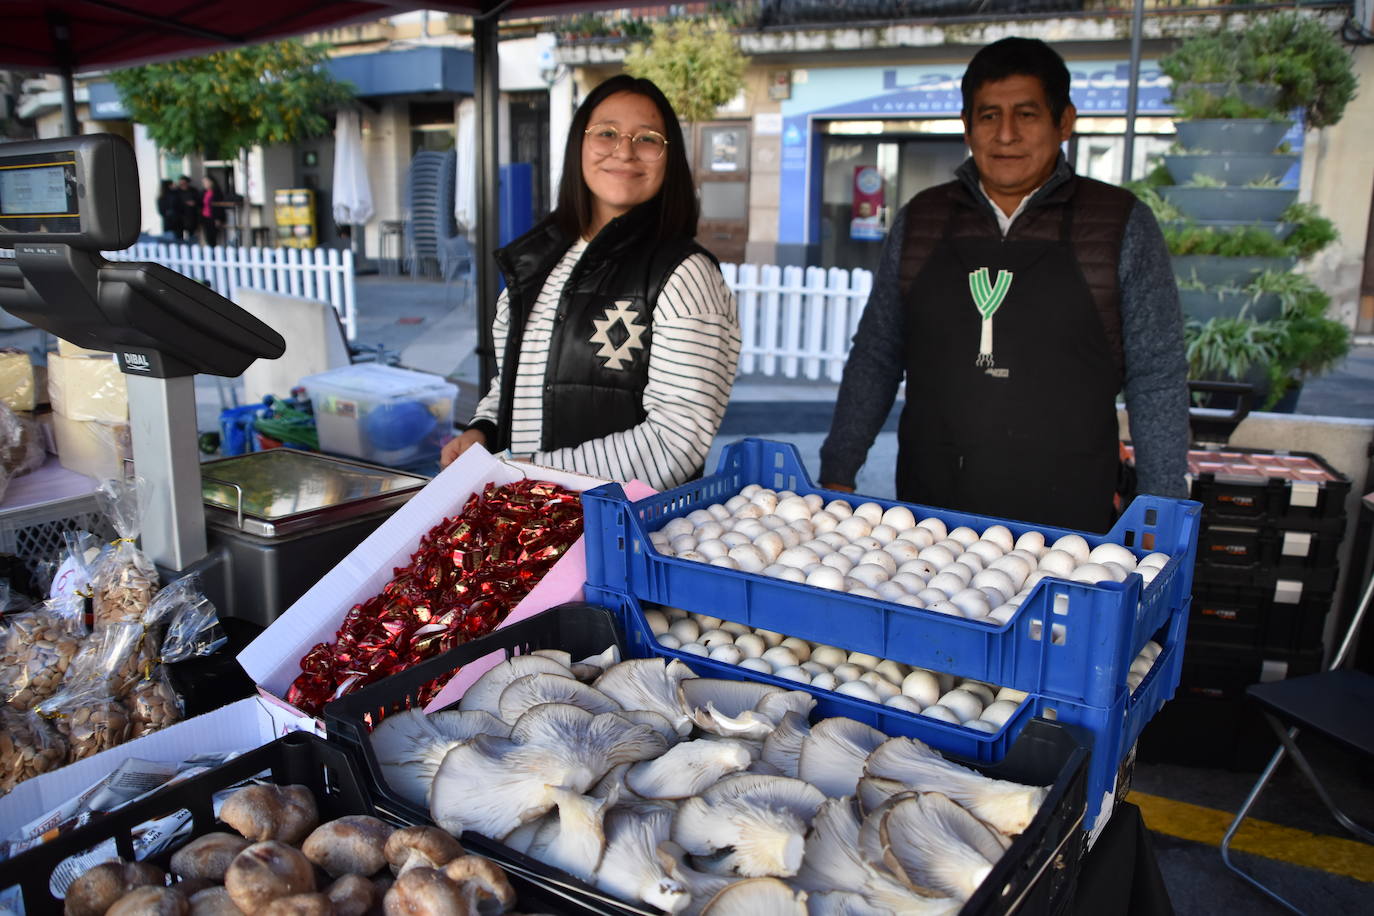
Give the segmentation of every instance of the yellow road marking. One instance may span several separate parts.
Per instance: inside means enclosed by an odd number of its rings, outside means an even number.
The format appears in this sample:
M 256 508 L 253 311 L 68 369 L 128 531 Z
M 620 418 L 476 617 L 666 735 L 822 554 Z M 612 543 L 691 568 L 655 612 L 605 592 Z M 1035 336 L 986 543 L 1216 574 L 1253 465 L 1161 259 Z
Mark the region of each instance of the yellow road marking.
M 1230 844 L 1231 849 L 1374 883 L 1374 847 L 1358 841 L 1312 833 L 1248 817 Z M 1218 847 L 1235 814 L 1134 791 L 1126 799 L 1140 808 L 1146 825 L 1151 830 L 1179 838 Z

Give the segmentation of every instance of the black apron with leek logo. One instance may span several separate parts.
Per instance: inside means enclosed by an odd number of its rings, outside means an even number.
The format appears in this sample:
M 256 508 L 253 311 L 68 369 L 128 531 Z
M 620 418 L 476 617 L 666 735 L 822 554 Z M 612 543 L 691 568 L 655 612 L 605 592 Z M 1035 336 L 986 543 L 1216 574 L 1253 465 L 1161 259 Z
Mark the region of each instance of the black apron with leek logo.
M 1043 524 L 1105 533 L 1114 521 L 1113 496 L 1118 478 L 1118 435 L 1115 402 L 1120 380 L 1102 324 L 1070 242 L 1072 207 L 1066 207 L 1057 242 L 945 237 L 932 252 L 905 296 L 907 397 L 900 424 L 897 488 L 901 500 Z

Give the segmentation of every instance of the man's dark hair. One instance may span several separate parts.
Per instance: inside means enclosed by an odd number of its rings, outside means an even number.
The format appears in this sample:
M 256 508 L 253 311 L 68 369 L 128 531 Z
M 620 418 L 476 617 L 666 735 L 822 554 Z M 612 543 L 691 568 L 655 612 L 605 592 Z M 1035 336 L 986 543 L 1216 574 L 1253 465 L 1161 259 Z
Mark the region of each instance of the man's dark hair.
M 1042 40 L 1009 37 L 983 47 L 970 62 L 962 81 L 963 118 L 971 119 L 975 93 L 986 83 L 999 81 L 1014 76 L 1031 76 L 1039 79 L 1043 86 L 1054 124 L 1059 124 L 1065 111 L 1070 104 L 1070 74 L 1061 56 Z
M 642 96 L 654 103 L 663 119 L 668 146 L 665 152 L 666 164 L 663 186 L 650 203 L 657 202 L 659 209 L 657 241 L 696 236 L 699 213 L 694 184 L 686 154 L 684 136 L 678 119 L 666 97 L 652 81 L 623 74 L 611 77 L 592 90 L 574 114 L 566 143 L 557 204 L 553 216 L 563 233 L 580 237 L 592 226 L 592 194 L 582 175 L 582 148 L 592 112 L 611 95 L 626 92 Z
M 190 177 L 184 174 L 179 176 L 178 181 L 183 181 L 190 182 Z

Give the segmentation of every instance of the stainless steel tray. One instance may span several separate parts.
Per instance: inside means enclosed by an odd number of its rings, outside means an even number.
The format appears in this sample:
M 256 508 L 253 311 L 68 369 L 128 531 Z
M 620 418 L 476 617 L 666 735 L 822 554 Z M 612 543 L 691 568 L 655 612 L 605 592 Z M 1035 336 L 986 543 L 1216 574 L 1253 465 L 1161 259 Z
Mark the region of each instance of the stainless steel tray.
M 202 492 L 207 524 L 269 538 L 278 537 L 398 508 L 428 483 L 428 477 L 357 461 L 285 448 L 279 448 L 207 462 L 201 465 Z

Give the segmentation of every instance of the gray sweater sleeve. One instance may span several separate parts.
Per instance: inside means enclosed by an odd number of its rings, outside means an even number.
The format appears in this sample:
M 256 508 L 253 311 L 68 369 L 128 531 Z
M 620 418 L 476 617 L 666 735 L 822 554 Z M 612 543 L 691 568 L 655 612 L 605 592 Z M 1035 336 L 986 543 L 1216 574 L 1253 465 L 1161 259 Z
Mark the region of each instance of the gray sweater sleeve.
M 821 448 L 820 482 L 853 486 L 871 447 L 891 408 L 904 374 L 905 332 L 899 280 L 900 259 L 906 209 L 902 208 L 897 214 L 890 229 L 877 272 L 846 363 L 829 433 Z
M 1125 358 L 1124 393 L 1134 451 L 1139 493 L 1175 498 L 1188 497 L 1186 456 L 1190 436 L 1188 411 L 1187 368 L 1181 308 L 1167 248 L 1155 218 L 1147 206 L 1137 201 L 1130 215 L 1123 239 L 1118 275 L 1121 298 L 1122 333 Z

